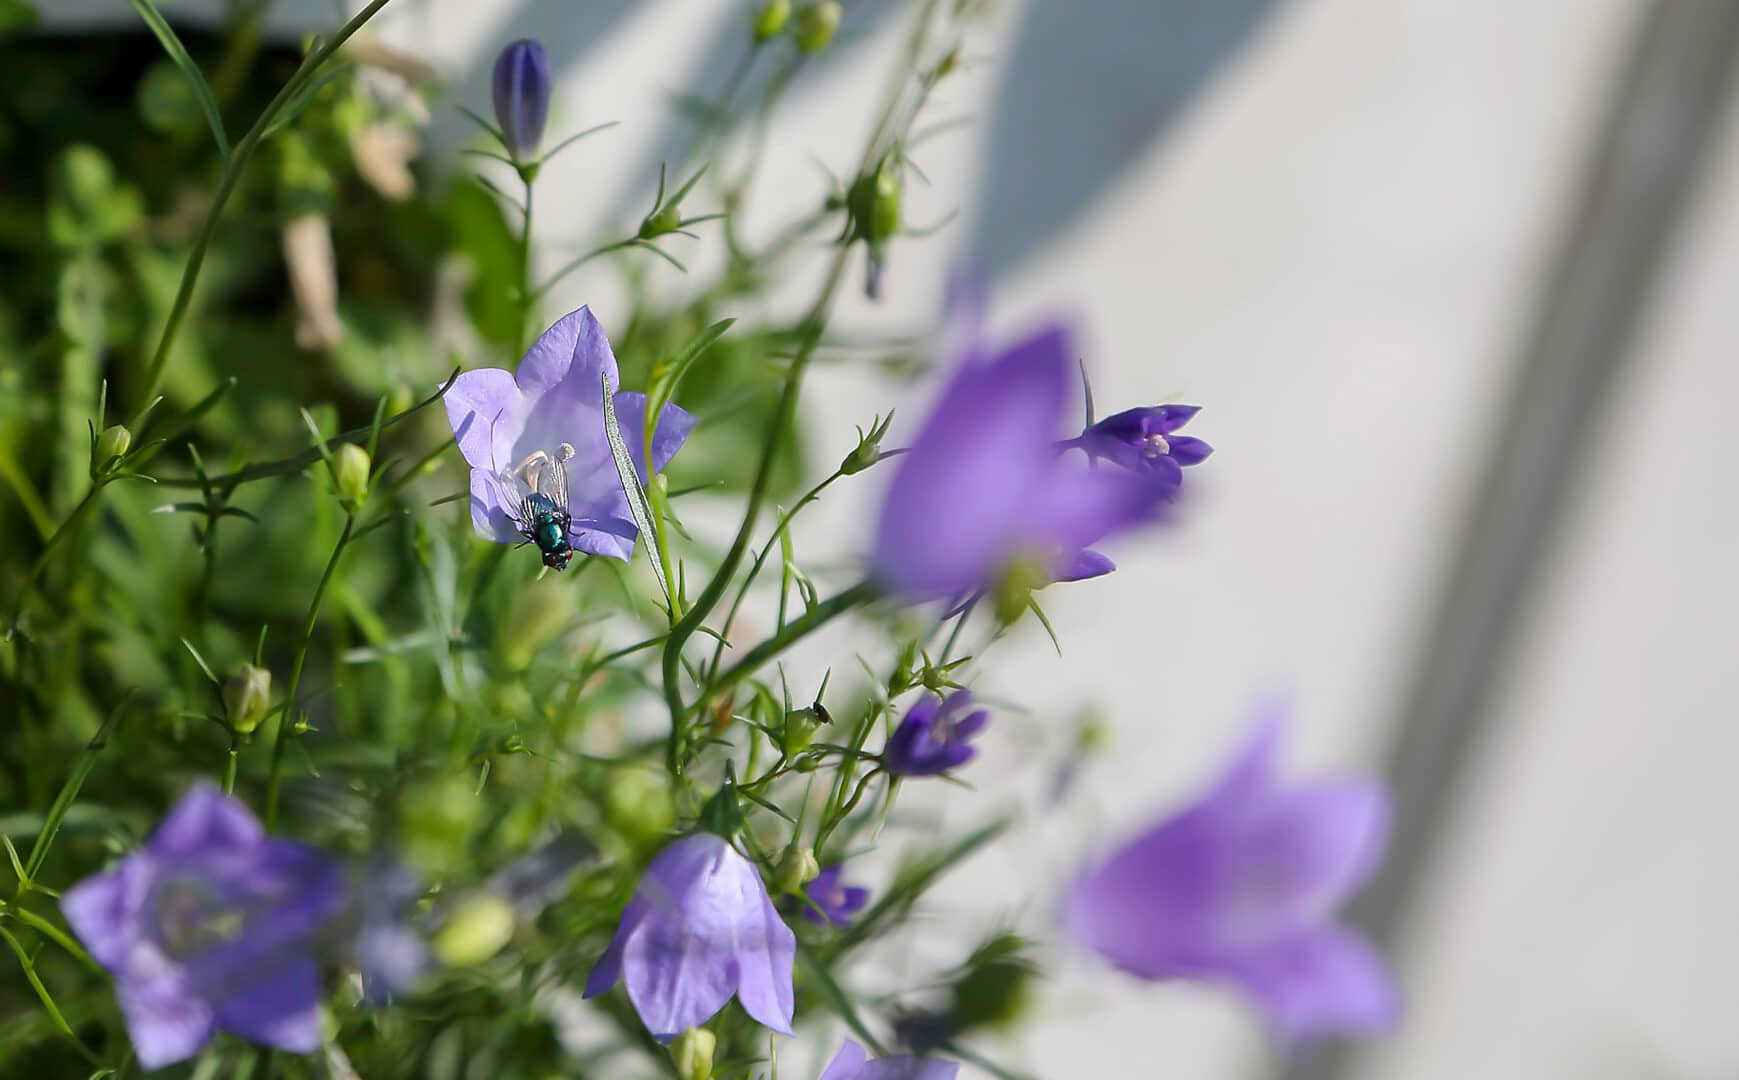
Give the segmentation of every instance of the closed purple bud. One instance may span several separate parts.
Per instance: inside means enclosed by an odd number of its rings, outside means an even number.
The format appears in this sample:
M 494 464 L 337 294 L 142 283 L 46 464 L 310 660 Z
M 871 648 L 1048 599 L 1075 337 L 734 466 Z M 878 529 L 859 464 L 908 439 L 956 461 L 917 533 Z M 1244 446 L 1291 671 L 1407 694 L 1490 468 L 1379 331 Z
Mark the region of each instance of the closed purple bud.
M 971 693 L 961 689 L 940 700 L 928 696 L 911 707 L 889 740 L 883 754 L 883 767 L 892 775 L 905 777 L 941 775 L 970 761 L 977 753 L 968 741 L 988 724 L 988 711 L 973 708 Z
M 1287 782 L 1278 773 L 1283 716 L 1267 717 L 1217 782 L 1198 800 L 1143 832 L 1079 879 L 1064 901 L 1063 926 L 1069 937 L 1132 975 L 1151 980 L 1214 981 L 1237 989 L 1255 1004 L 1277 1034 L 1288 1042 L 1328 1034 L 1378 1034 L 1393 1027 L 1399 1012 L 1398 994 L 1383 960 L 1363 937 L 1334 921 L 1335 912 L 1373 873 L 1386 842 L 1390 810 L 1388 794 L 1374 781 L 1353 778 Z
M 500 54 L 493 69 L 493 97 L 496 116 L 509 152 L 517 163 L 528 164 L 538 159 L 547 118 L 551 89 L 550 67 L 545 49 L 539 41 L 523 39 L 508 44 Z

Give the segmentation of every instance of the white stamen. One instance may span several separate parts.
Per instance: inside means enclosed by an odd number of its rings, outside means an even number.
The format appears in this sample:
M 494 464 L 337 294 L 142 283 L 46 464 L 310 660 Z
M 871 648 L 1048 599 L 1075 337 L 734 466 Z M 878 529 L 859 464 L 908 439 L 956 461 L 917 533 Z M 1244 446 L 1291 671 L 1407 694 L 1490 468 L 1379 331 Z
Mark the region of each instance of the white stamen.
M 1170 451 L 1169 443 L 1163 435 L 1156 433 L 1146 436 L 1142 450 L 1142 454 L 1145 458 L 1152 459 L 1162 456 L 1169 455 Z

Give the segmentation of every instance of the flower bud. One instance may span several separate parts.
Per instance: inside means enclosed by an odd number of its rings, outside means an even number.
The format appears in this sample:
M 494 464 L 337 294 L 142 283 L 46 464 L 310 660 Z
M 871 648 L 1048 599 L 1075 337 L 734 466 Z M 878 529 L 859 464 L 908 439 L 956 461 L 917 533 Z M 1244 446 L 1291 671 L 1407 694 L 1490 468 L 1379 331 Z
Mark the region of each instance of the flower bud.
M 1050 579 L 1042 564 L 1032 560 L 1018 560 L 1011 564 L 998 580 L 993 590 L 994 612 L 999 623 L 1007 627 L 1018 621 L 1028 608 L 1033 593 L 1048 584 Z
M 820 874 L 820 868 L 812 849 L 793 845 L 786 848 L 774 871 L 773 884 L 779 892 L 793 894 L 800 892 L 805 884 L 815 879 Z
M 271 671 L 244 663 L 236 673 L 223 682 L 221 694 L 230 726 L 238 734 L 249 734 L 258 727 L 270 703 Z
M 670 1051 L 680 1080 L 709 1080 L 713 1074 L 713 1064 L 717 1043 L 716 1035 L 704 1028 L 691 1028 L 686 1030 L 671 1043 Z
M 552 85 L 548 57 L 542 44 L 536 40 L 522 39 L 507 45 L 498 56 L 493 72 L 493 98 L 496 117 L 505 143 L 514 161 L 522 166 L 534 163 L 539 157 L 547 117 Z
M 475 967 L 494 957 L 511 940 L 517 919 L 512 904 L 494 893 L 481 893 L 462 902 L 448 918 L 434 937 L 434 953 L 445 965 L 458 968 Z
M 669 790 L 656 776 L 644 770 L 624 767 L 616 770 L 610 777 L 605 795 L 605 820 L 608 825 L 637 847 L 650 848 L 662 842 L 675 821 L 675 810 Z
M 753 30 L 755 42 L 760 43 L 769 40 L 779 34 L 786 24 L 791 13 L 790 0 L 765 0 L 756 16 Z
M 122 425 L 113 425 L 102 431 L 97 438 L 95 455 L 95 466 L 100 470 L 114 459 L 124 455 L 130 447 L 132 437 L 130 431 Z
M 541 650 L 559 637 L 573 617 L 574 595 L 572 590 L 545 588 L 523 590 L 511 606 L 501 623 L 495 641 L 497 656 L 508 669 L 518 671 L 526 669 Z
M 788 711 L 784 714 L 779 746 L 787 758 L 795 758 L 812 744 L 820 724 L 832 722 L 830 716 L 820 703 L 810 707 Z
M 853 219 L 853 238 L 865 240 L 873 250 L 883 245 L 900 231 L 902 187 L 891 156 L 884 159 L 873 171 L 857 179 L 848 193 L 847 204 Z
M 679 206 L 672 204 L 662 207 L 647 216 L 639 227 L 638 234 L 640 239 L 648 240 L 674 232 L 681 227 L 681 215 Z
M 838 469 L 842 475 L 852 475 L 866 470 L 877 463 L 881 458 L 880 440 L 885 436 L 893 418 L 893 411 L 884 419 L 878 416 L 867 433 L 858 427 L 859 443 L 845 458 Z
M 827 49 L 833 40 L 842 16 L 842 5 L 836 0 L 820 0 L 804 7 L 797 13 L 796 36 L 799 47 L 804 53 L 817 54 Z
M 371 463 L 367 451 L 355 444 L 347 443 L 339 448 L 334 459 L 334 479 L 340 497 L 351 506 L 358 506 L 366 500 Z

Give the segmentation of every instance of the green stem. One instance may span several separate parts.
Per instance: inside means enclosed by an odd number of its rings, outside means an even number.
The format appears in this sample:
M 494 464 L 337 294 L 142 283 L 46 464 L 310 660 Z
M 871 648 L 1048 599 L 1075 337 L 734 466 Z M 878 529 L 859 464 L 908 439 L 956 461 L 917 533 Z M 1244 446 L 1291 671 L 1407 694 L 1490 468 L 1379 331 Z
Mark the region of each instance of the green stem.
M 537 298 L 531 292 L 533 187 L 529 172 L 521 171 L 524 191 L 520 257 L 518 302 L 520 306 L 518 329 L 514 356 L 522 356 L 527 348 L 527 325 L 532 321 Z
M 854 586 L 818 604 L 803 615 L 783 626 L 777 633 L 761 642 L 720 675 L 712 685 L 714 694 L 727 689 L 785 651 L 794 644 L 839 616 L 874 599 L 877 594 L 875 588 L 866 582 Z
M 18 626 L 28 594 L 34 589 L 55 549 L 63 539 L 82 525 L 83 520 L 96 505 L 98 494 L 108 481 L 97 481 L 88 491 L 74 509 L 49 538 L 20 589 L 16 598 L 14 612 L 3 639 L 10 640 Z
M 103 971 L 83 948 L 65 932 L 47 920 L 19 904 L 6 904 L 0 901 L 0 915 L 7 915 L 15 918 L 52 940 L 76 960 L 94 973 Z
M 162 383 L 171 349 L 189 306 L 207 251 L 225 207 L 237 186 L 242 173 L 276 116 L 296 95 L 322 65 L 390 0 L 372 0 L 367 6 L 338 30 L 335 35 L 307 58 L 266 107 L 232 152 L 189 256 L 178 290 L 146 374 L 145 386 L 138 400 L 149 404 Z M 137 427 L 141 416 L 136 415 L 131 426 Z
M 772 535 L 758 553 L 736 594 L 723 622 L 723 628 L 725 632 L 733 625 L 750 587 L 762 568 L 771 551 L 798 512 L 819 497 L 822 492 L 845 474 L 837 469 L 835 472 L 806 492 L 791 508 L 782 515 Z M 719 669 L 725 644 L 725 636 L 721 633 L 708 669 L 708 673 L 716 673 Z
M 293 735 L 295 704 L 300 680 L 317 621 L 322 599 L 352 534 L 356 519 L 355 511 L 347 513 L 344 527 L 310 603 L 301 639 L 294 656 L 274 742 L 265 803 L 264 822 L 268 831 L 277 824 L 283 758 L 289 739 Z
M 634 245 L 640 239 L 637 235 L 606 244 L 585 253 L 561 267 L 530 295 L 533 302 L 540 299 L 567 275 L 593 259 L 617 250 Z

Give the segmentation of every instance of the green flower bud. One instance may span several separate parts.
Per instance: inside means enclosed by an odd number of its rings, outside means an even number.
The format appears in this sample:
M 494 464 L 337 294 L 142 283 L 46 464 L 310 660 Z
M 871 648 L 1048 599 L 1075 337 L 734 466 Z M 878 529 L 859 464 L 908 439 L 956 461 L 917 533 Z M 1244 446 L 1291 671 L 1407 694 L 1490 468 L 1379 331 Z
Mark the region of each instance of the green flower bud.
M 648 240 L 674 232 L 681 226 L 681 216 L 679 207 L 671 203 L 648 215 L 643 221 L 638 231 L 639 239 Z
M 402 854 L 418 869 L 431 878 L 441 877 L 462 861 L 466 847 L 477 830 L 482 807 L 472 775 L 455 773 L 420 780 L 407 787 L 400 799 L 399 814 Z
M 785 26 L 791 13 L 791 5 L 789 0 L 767 0 L 756 15 L 754 26 L 754 39 L 758 44 L 777 36 Z
M 476 967 L 494 957 L 511 940 L 516 924 L 515 908 L 505 899 L 492 893 L 483 893 L 466 900 L 456 908 L 433 938 L 433 949 L 437 957 L 446 965 L 459 968 Z
M 818 877 L 820 868 L 812 849 L 793 845 L 786 848 L 774 871 L 773 883 L 778 892 L 794 894 L 800 892 L 803 886 Z
M 831 723 L 831 718 L 824 707 L 817 703 L 810 707 L 789 711 L 784 715 L 779 747 L 787 758 L 795 758 L 812 744 L 820 724 Z
M 271 671 L 244 663 L 237 673 L 224 681 L 221 694 L 230 726 L 238 734 L 249 734 L 257 728 L 270 705 Z
M 660 780 L 661 774 L 656 775 L 644 769 L 620 768 L 611 774 L 605 794 L 605 820 L 610 827 L 638 848 L 650 848 L 662 842 L 675 822 L 675 810 L 668 787 Z
M 859 177 L 853 184 L 847 196 L 847 204 L 853 219 L 853 238 L 865 240 L 873 250 L 879 248 L 900 231 L 902 187 L 891 155 L 883 159 L 873 172 Z
M 1011 625 L 1020 619 L 1030 605 L 1032 593 L 1048 584 L 1050 579 L 1043 566 L 1035 560 L 1017 560 L 1008 567 L 998 581 L 993 592 L 994 610 L 997 620 L 1004 626 Z
M 97 438 L 95 454 L 95 466 L 99 469 L 106 467 L 112 460 L 125 455 L 130 446 L 132 437 L 130 431 L 122 425 L 114 425 L 103 430 Z
M 344 501 L 352 506 L 359 506 L 366 500 L 371 464 L 367 451 L 355 444 L 347 443 L 339 448 L 334 459 L 334 477 L 338 493 Z
M 843 13 L 841 4 L 836 0 L 820 0 L 804 7 L 797 13 L 796 36 L 799 47 L 806 53 L 817 54 L 826 50 L 833 40 Z
M 858 445 L 843 460 L 839 470 L 844 475 L 852 475 L 866 470 L 877 463 L 881 458 L 880 440 L 884 437 L 893 418 L 891 410 L 885 420 L 878 416 L 867 433 L 861 428 L 857 429 L 860 437 Z
M 713 1074 L 713 1063 L 717 1045 L 716 1035 L 704 1028 L 691 1028 L 686 1030 L 671 1043 L 670 1050 L 680 1080 L 709 1080 Z

